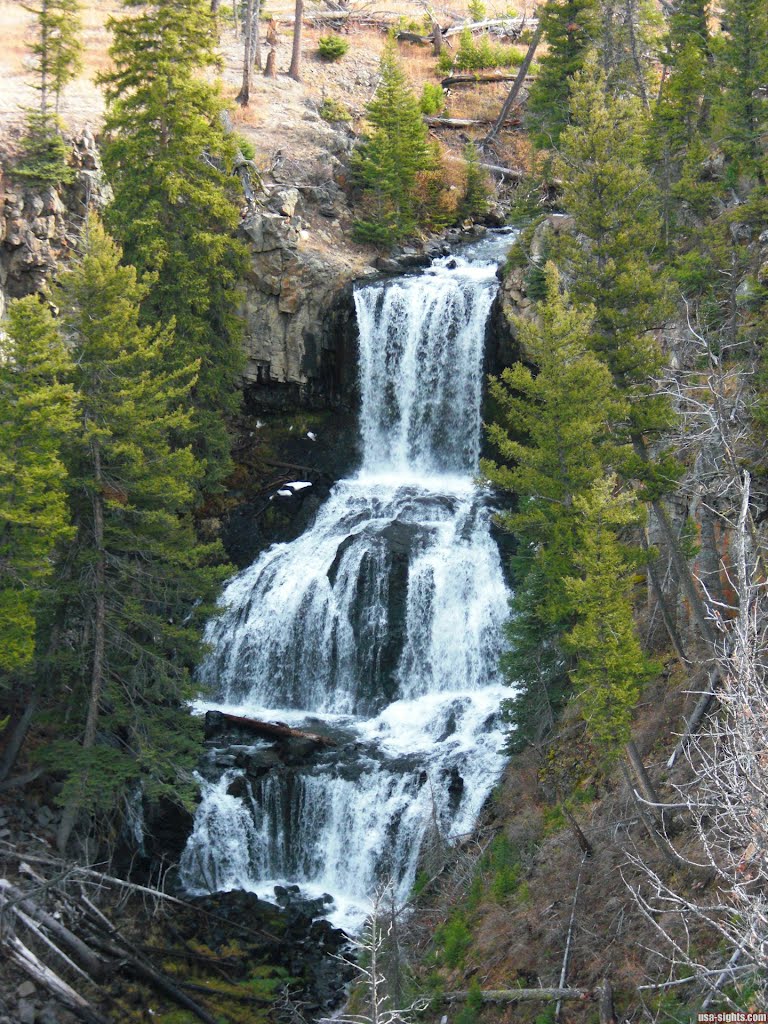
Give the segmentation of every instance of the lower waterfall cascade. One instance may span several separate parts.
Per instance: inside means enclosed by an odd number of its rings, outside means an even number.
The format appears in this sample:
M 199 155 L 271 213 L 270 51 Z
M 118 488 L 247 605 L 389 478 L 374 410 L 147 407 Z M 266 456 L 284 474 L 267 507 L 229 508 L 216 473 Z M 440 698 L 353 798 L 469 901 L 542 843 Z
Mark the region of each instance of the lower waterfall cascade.
M 310 527 L 295 541 L 274 545 L 226 585 L 220 614 L 206 629 L 210 652 L 199 671 L 200 683 L 217 698 L 197 701 L 194 711 L 217 710 L 323 733 L 335 742 L 302 761 L 251 770 L 248 758 L 268 750 L 268 741 L 251 740 L 249 748 L 211 749 L 201 772 L 202 799 L 180 865 L 181 882 L 190 894 L 242 888 L 274 901 L 274 886 L 296 885 L 308 898 L 330 893 L 329 918 L 353 931 L 370 911 L 370 899 L 384 879 L 392 884 L 399 902 L 408 899 L 424 847 L 438 834 L 443 841 L 469 833 L 505 762 L 498 704 L 508 694 L 497 668 L 509 596 L 491 526 L 490 495 L 476 480 L 479 460 L 484 349 L 489 314 L 498 289 L 497 265 L 513 240 L 508 232 L 494 232 L 456 255 L 437 259 L 421 273 L 356 286 L 355 301 L 359 331 L 362 466 L 355 476 L 337 483 Z

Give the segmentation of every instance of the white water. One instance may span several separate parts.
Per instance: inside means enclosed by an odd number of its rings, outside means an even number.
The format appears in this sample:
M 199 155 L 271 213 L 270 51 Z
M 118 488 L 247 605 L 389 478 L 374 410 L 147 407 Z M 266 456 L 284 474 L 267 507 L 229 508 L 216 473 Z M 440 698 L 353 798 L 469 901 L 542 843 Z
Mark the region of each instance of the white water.
M 495 716 L 503 692 L 496 669 L 508 599 L 498 553 L 490 533 L 486 495 L 473 483 L 478 463 L 484 339 L 488 315 L 497 289 L 495 260 L 507 246 L 497 235 L 495 252 L 440 260 L 422 274 L 358 288 L 355 295 L 360 337 L 360 376 L 363 465 L 357 477 L 339 482 L 305 534 L 290 544 L 275 545 L 230 582 L 223 595 L 224 613 L 207 628 L 212 652 L 200 670 L 201 681 L 217 688 L 218 702 L 197 704 L 200 712 L 212 707 L 331 733 L 339 746 L 300 768 L 281 768 L 249 779 L 243 796 L 227 792 L 244 772 L 236 767 L 203 784 L 203 797 L 181 865 L 182 879 L 191 891 L 242 888 L 270 897 L 273 884 L 298 883 L 308 896 L 328 892 L 334 897 L 332 919 L 354 928 L 381 878 L 393 879 L 400 899 L 408 897 L 425 837 L 437 828 L 445 839 L 468 832 L 502 769 L 502 737 Z

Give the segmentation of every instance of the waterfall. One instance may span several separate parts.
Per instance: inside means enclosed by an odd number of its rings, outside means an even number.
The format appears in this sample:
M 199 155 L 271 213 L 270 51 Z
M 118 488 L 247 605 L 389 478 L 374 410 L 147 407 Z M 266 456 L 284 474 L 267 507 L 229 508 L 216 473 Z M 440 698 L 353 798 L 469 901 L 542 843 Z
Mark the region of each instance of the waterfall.
M 484 343 L 488 317 L 498 286 L 496 266 L 512 239 L 499 234 L 458 256 L 440 259 L 420 274 L 357 287 L 355 297 L 360 340 L 362 467 L 356 476 L 338 483 L 306 532 L 292 543 L 274 545 L 225 587 L 222 613 L 209 624 L 206 637 L 211 652 L 200 669 L 200 680 L 218 699 L 196 705 L 306 727 L 331 735 L 338 743 L 302 763 L 252 770 L 248 759 L 266 745 L 258 743 L 236 757 L 214 750 L 202 782 L 202 799 L 181 864 L 182 881 L 190 892 L 244 888 L 269 898 L 275 884 L 294 883 L 310 896 L 327 892 L 334 898 L 331 917 L 354 928 L 381 878 L 391 879 L 401 900 L 408 896 L 425 842 L 469 832 L 503 765 L 497 710 L 504 694 L 496 666 L 509 602 L 498 552 L 491 535 L 488 496 L 477 484 Z

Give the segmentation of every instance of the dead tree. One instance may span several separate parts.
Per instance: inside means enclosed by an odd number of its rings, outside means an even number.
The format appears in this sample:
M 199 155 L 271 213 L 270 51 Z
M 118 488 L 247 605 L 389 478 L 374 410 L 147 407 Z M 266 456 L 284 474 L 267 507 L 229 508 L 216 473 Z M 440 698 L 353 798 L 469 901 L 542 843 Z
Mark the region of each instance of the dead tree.
M 502 106 L 498 118 L 481 143 L 481 149 L 491 143 L 506 122 L 520 92 L 543 33 L 543 24 L 539 23 L 536 29 L 522 64 L 514 81 L 509 93 Z
M 697 853 L 680 857 L 688 867 L 709 872 L 714 883 L 703 893 L 683 891 L 650 867 L 635 853 L 631 858 L 647 879 L 644 885 L 631 885 L 638 907 L 664 938 L 672 966 L 683 965 L 706 991 L 716 991 L 723 983 L 751 970 L 760 996 L 765 997 L 768 954 L 768 766 L 765 755 L 768 744 L 768 585 L 747 525 L 750 512 L 750 476 L 744 471 L 738 483 L 739 508 L 732 533 L 733 568 L 728 573 L 734 600 L 716 653 L 720 682 L 718 693 L 719 712 L 710 716 L 698 732 L 690 736 L 685 750 L 689 777 L 674 787 L 697 843 Z M 708 926 L 723 939 L 731 960 L 713 963 L 698 956 L 687 938 L 693 920 Z M 740 1008 L 721 993 L 720 997 L 735 1010 Z
M 274 18 L 271 18 L 268 24 L 267 31 L 267 45 L 269 48 L 264 73 L 265 77 L 273 78 L 276 77 L 276 58 L 277 36 L 277 24 Z

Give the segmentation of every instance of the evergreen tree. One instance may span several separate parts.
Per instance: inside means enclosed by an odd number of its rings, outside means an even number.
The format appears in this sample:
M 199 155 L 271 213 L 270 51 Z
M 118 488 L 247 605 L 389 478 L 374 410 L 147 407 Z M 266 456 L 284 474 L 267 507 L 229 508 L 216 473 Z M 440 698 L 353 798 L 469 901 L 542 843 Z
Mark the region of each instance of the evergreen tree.
M 557 144 L 560 133 L 569 120 L 569 97 L 572 77 L 582 68 L 587 54 L 599 36 L 599 8 L 597 0 L 548 0 L 537 12 L 543 26 L 548 48 L 546 54 L 539 60 L 539 71 L 531 88 L 527 108 L 529 121 L 538 147 L 548 148 Z
M 383 245 L 390 245 L 416 232 L 419 225 L 419 204 L 418 187 L 420 174 L 432 169 L 437 161 L 422 118 L 419 101 L 409 86 L 398 56 L 395 38 L 389 38 L 380 61 L 380 81 L 375 95 L 366 108 L 366 117 L 370 127 L 368 134 L 355 152 L 353 165 L 356 176 L 364 191 L 366 209 L 364 218 L 357 221 L 355 228 L 357 238 Z
M 460 219 L 480 217 L 488 213 L 489 205 L 489 188 L 486 174 L 481 167 L 477 148 L 473 142 L 468 142 L 465 147 L 464 153 L 465 159 L 465 185 L 463 194 L 457 211 Z
M 630 738 L 631 718 L 642 688 L 658 668 L 644 656 L 635 631 L 630 591 L 632 576 L 638 564 L 637 554 L 620 543 L 618 532 L 639 524 L 640 513 L 633 495 L 615 493 L 616 477 L 595 481 L 588 493 L 574 499 L 575 508 L 582 517 L 582 534 L 577 557 L 579 574 L 566 579 L 565 583 L 578 620 L 565 639 L 566 645 L 578 663 L 571 673 L 578 704 L 593 741 L 604 756 L 616 756 Z
M 579 303 L 593 303 L 596 313 L 593 343 L 595 351 L 605 360 L 620 391 L 631 397 L 630 424 L 633 433 L 662 432 L 670 425 L 669 405 L 655 395 L 653 380 L 664 360 L 654 332 L 662 326 L 671 312 L 665 275 L 659 271 L 660 230 L 659 195 L 643 160 L 647 118 L 637 100 L 607 96 L 604 75 L 592 54 L 574 81 L 571 105 L 571 124 L 563 133 L 556 168 L 563 181 L 563 202 L 575 219 L 575 232 L 563 238 L 559 253 L 573 279 L 573 296 Z
M 67 722 L 77 738 L 57 744 L 47 756 L 67 773 L 60 841 L 63 849 L 80 810 L 109 812 L 128 784 L 140 778 L 146 791 L 176 795 L 197 754 L 186 716 L 177 712 L 178 703 L 191 695 L 190 669 L 200 657 L 199 628 L 222 576 L 220 548 L 196 543 L 190 512 L 201 470 L 190 447 L 179 447 L 176 439 L 189 435 L 193 420 L 187 405 L 198 365 L 174 366 L 172 325 L 158 329 L 140 324 L 140 309 L 150 290 L 132 267 L 120 266 L 121 253 L 94 217 L 88 220 L 83 258 L 62 279 L 56 294 L 64 331 L 73 348 L 74 383 L 79 399 L 80 428 L 67 453 L 72 514 L 77 535 L 60 569 L 58 618 L 68 645 L 56 652 L 60 674 L 66 678 L 72 697 Z
M 54 97 L 55 109 L 58 113 L 61 94 L 65 86 L 77 76 L 82 69 L 82 57 L 80 0 L 35 0 L 23 4 L 26 10 L 34 14 L 37 20 L 37 37 L 32 47 L 38 80 L 36 86 L 40 93 L 40 111 L 45 119 L 50 109 L 50 96 Z
M 143 3 L 140 13 L 110 23 L 115 38 L 110 52 L 115 69 L 102 77 L 107 97 L 104 154 L 105 169 L 114 190 L 114 200 L 107 211 L 108 222 L 129 261 L 140 273 L 153 272 L 155 280 L 142 302 L 143 321 L 150 323 L 176 318 L 175 366 L 199 362 L 199 377 L 192 394 L 197 412 L 194 442 L 195 454 L 205 462 L 204 488 L 215 489 L 231 468 L 229 439 L 225 417 L 238 409 L 237 377 L 243 365 L 242 322 L 235 314 L 238 285 L 247 264 L 247 250 L 234 236 L 239 220 L 235 185 L 230 170 L 237 146 L 222 124 L 224 101 L 218 87 L 205 80 L 204 73 L 219 66 L 215 46 L 215 22 L 208 0 L 167 0 Z
M 49 585 L 56 548 L 72 536 L 65 485 L 66 471 L 61 459 L 61 446 L 74 430 L 74 396 L 71 386 L 65 382 L 71 369 L 68 352 L 60 337 L 48 306 L 33 296 L 11 303 L 0 369 L 0 635 L 0 683 L 6 673 L 18 686 L 18 673 L 30 668 L 35 650 L 36 618 L 42 594 Z
M 655 5 L 647 0 L 601 0 L 601 22 L 600 54 L 608 90 L 615 95 L 633 95 L 640 98 L 644 106 L 649 107 L 649 94 L 652 82 L 656 57 L 654 44 L 658 29 L 659 18 Z
M 585 494 L 624 453 L 612 435 L 611 424 L 626 415 L 626 404 L 616 392 L 609 369 L 591 351 L 593 310 L 571 308 L 560 291 L 557 272 L 551 263 L 546 269 L 547 300 L 541 305 L 539 322 L 518 319 L 516 326 L 526 357 L 536 365 L 536 372 L 519 362 L 491 381 L 491 396 L 498 410 L 498 419 L 488 429 L 489 439 L 503 460 L 501 464 L 484 461 L 483 470 L 496 485 L 517 495 L 517 510 L 500 515 L 501 524 L 515 536 L 520 546 L 514 564 L 516 597 L 507 631 L 511 649 L 505 660 L 505 671 L 519 692 L 507 705 L 507 715 L 518 726 L 518 741 L 539 727 L 533 715 L 543 713 L 550 717 L 563 696 L 562 681 L 566 666 L 561 639 L 573 619 L 573 605 L 563 580 L 575 571 L 583 514 L 576 504 L 577 496 Z
M 763 0 L 724 0 L 722 20 L 725 33 L 720 56 L 720 80 L 722 91 L 718 101 L 720 126 L 723 148 L 734 163 L 737 171 L 763 177 L 764 139 L 768 126 L 768 8 Z
M 61 137 L 58 115 L 61 94 L 65 86 L 76 77 L 82 68 L 80 32 L 80 0 L 37 0 L 22 6 L 36 16 L 36 38 L 31 48 L 36 74 L 35 86 L 40 96 L 39 110 L 28 112 L 26 130 L 20 146 L 21 156 L 14 170 L 15 175 L 38 184 L 57 184 L 72 181 L 75 173 L 67 165 L 68 148 Z M 55 102 L 55 110 L 51 110 L 51 95 Z

